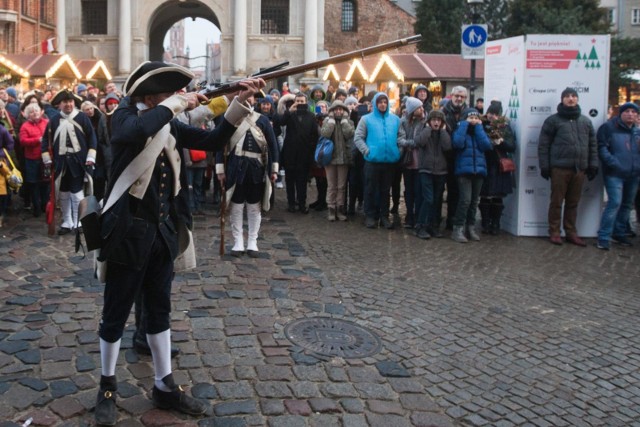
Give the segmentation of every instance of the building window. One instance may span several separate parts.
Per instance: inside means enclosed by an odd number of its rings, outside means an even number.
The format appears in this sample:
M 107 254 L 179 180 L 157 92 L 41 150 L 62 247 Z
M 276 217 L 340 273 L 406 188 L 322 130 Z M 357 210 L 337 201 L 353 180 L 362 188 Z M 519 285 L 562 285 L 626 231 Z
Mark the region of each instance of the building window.
M 53 6 L 51 0 L 40 0 L 40 20 L 45 23 L 49 24 L 53 24 Z
M 289 0 L 261 0 L 261 34 L 289 34 Z
M 21 14 L 28 17 L 34 17 L 32 9 L 32 0 L 22 0 L 21 5 Z
M 609 23 L 611 27 L 615 27 L 617 23 L 616 16 L 616 9 L 614 8 L 609 8 L 608 11 L 608 15 Z
M 640 9 L 636 8 L 633 8 L 631 11 L 631 24 L 634 25 L 640 25 Z
M 107 34 L 107 0 L 82 0 L 82 34 Z
M 342 5 L 342 11 L 341 28 L 343 32 L 353 32 L 357 31 L 357 25 L 356 4 L 354 0 L 343 0 Z

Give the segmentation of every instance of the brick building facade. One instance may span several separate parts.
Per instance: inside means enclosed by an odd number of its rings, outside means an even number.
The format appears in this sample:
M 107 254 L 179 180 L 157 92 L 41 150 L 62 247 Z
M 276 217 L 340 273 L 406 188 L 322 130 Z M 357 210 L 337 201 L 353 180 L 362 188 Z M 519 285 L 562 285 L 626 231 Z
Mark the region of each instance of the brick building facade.
M 392 2 L 388 0 L 355 0 L 348 2 L 341 0 L 325 0 L 325 38 L 324 42 L 325 48 L 331 56 L 342 53 L 414 35 L 414 28 L 415 18 Z M 403 52 L 416 52 L 416 44 L 399 49 Z M 344 15 L 345 7 L 349 7 L 352 15 L 347 17 Z M 355 31 L 343 31 L 343 27 L 350 29 Z
M 42 41 L 56 36 L 56 0 L 25 1 L 15 0 L 1 0 L 0 5 L 0 53 L 39 53 Z

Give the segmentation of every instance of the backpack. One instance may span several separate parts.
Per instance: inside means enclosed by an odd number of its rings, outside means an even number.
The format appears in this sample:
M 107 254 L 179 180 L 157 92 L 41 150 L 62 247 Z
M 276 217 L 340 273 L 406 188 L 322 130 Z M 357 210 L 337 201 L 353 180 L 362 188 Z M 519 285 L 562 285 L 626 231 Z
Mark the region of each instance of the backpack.
M 325 137 L 319 137 L 318 143 L 316 147 L 314 159 L 318 166 L 323 167 L 329 165 L 332 159 L 333 149 L 334 151 L 334 145 L 333 141 Z

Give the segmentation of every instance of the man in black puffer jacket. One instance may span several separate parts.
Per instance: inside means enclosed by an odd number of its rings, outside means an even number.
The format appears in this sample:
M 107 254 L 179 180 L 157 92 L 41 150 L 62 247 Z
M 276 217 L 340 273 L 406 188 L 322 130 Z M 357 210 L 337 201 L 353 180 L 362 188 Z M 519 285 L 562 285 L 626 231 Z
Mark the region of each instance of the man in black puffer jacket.
M 598 159 L 596 135 L 592 124 L 589 118 L 581 114 L 581 110 L 578 104 L 578 94 L 574 88 L 566 88 L 561 95 L 561 102 L 557 108 L 557 113 L 547 118 L 543 124 L 539 139 L 538 153 L 541 176 L 546 179 L 551 178 L 551 198 L 548 212 L 549 232 L 551 244 L 561 245 L 560 226 L 562 216 L 567 242 L 582 246 L 587 245 L 579 236 L 576 228 L 577 210 L 581 195 L 585 176 L 590 180 L 594 179 L 598 172 Z M 564 201 L 564 218 L 562 214 L 562 205 Z

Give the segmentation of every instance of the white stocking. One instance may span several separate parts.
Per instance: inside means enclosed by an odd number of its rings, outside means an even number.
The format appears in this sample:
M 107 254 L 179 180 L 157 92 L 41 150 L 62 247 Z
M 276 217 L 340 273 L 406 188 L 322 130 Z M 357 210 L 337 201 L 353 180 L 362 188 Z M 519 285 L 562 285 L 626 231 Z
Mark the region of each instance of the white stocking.
M 73 227 L 70 227 L 74 229 L 78 227 L 78 208 L 80 201 L 84 199 L 84 192 L 82 191 L 71 194 L 71 210 Z
M 243 217 L 244 203 L 240 204 L 235 203 L 231 202 L 230 205 L 230 218 L 232 234 L 234 241 L 234 245 L 232 251 L 244 252 L 245 248 L 244 246 L 243 227 Z
M 247 246 L 247 250 L 252 251 L 258 251 L 257 242 L 261 221 L 261 203 L 256 203 L 254 204 L 247 204 L 248 232 Z
M 100 338 L 100 345 L 101 367 L 101 375 L 109 377 L 114 376 L 121 342 L 121 338 L 114 343 L 110 343 Z
M 61 227 L 70 229 L 74 228 L 74 224 L 72 216 L 70 197 L 71 193 L 69 192 L 59 192 L 59 199 L 60 205 L 62 212 L 62 217 L 63 223 L 62 221 Z
M 172 372 L 171 363 L 171 345 L 170 330 L 168 329 L 157 334 L 147 334 L 146 337 L 151 350 L 155 374 L 155 386 L 163 391 L 171 391 L 161 380 Z

